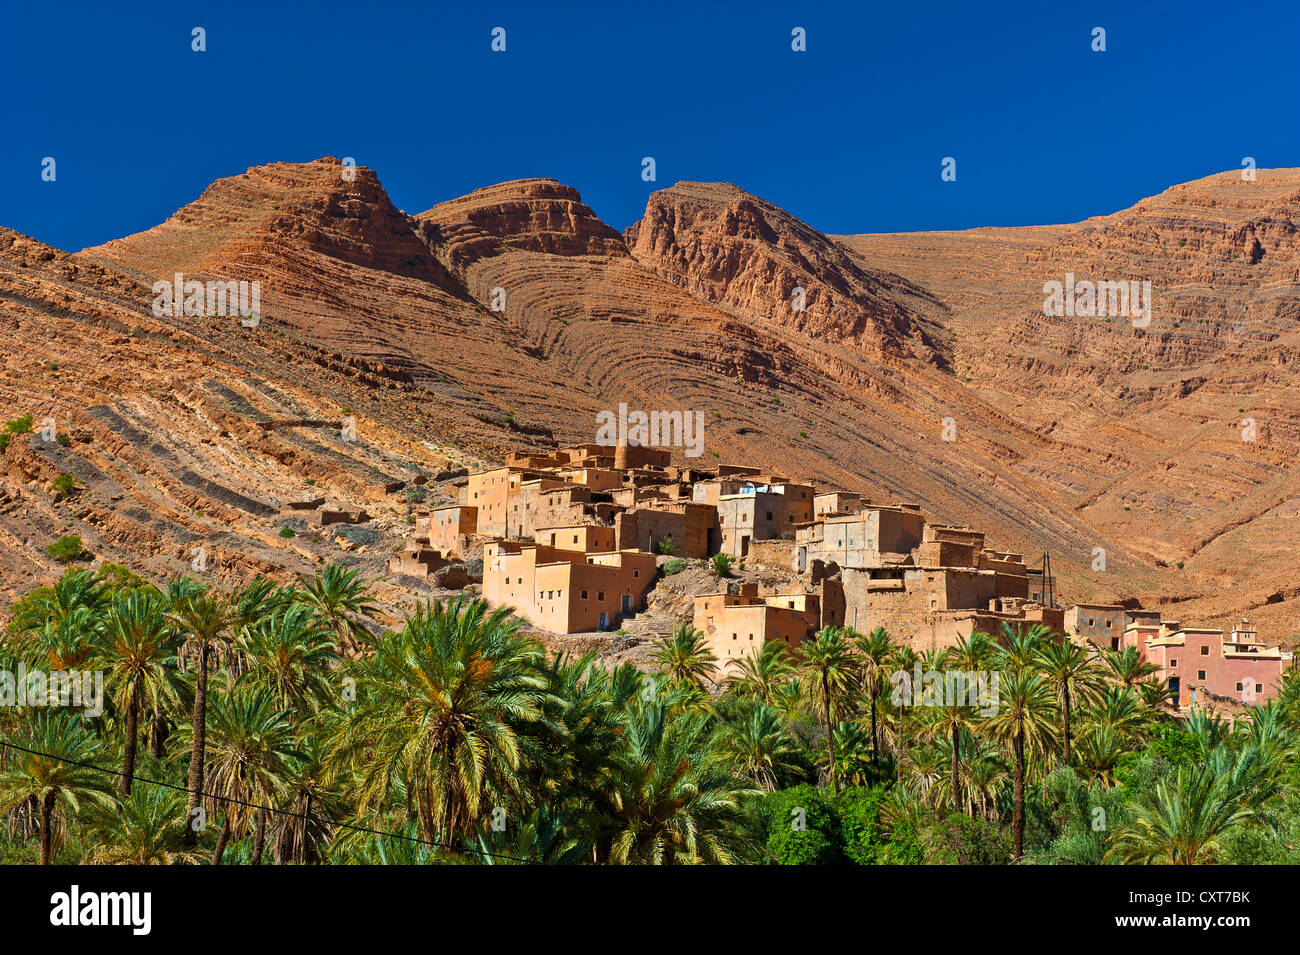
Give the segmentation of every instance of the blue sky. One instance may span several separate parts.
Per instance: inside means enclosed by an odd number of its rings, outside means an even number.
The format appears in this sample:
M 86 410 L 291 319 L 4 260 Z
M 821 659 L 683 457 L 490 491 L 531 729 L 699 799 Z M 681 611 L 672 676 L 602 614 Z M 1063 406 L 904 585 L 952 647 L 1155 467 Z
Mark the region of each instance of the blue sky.
M 648 193 L 682 179 L 730 181 L 781 205 L 825 232 L 876 232 L 1064 222 L 1115 211 L 1172 184 L 1233 168 L 1252 155 L 1261 167 L 1300 166 L 1299 3 L 1000 3 L 737 3 L 728 11 L 706 2 L 564 4 L 321 2 L 10 4 L 0 30 L 8 90 L 0 105 L 0 223 L 70 251 L 148 228 L 198 196 L 210 181 L 270 161 L 350 156 L 375 170 L 397 206 L 412 213 L 485 184 L 546 175 L 576 187 L 601 218 L 620 229 L 641 216 Z M 957 159 L 957 181 L 941 182 L 941 159 Z M 807 52 L 791 51 L 791 29 L 806 28 Z M 506 52 L 491 52 L 491 30 L 506 28 Z M 206 29 L 207 52 L 190 50 L 194 26 Z M 641 180 L 644 156 L 656 158 L 657 182 Z M 1106 28 L 1106 53 L 1090 50 L 1095 26 Z M 57 181 L 41 182 L 41 162 L 56 159 Z

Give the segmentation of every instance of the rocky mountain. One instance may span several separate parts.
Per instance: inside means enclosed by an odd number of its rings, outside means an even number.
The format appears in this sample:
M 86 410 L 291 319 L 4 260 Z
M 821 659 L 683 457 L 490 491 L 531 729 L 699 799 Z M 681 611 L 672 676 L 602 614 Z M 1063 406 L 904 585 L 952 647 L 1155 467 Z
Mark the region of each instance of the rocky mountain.
M 161 577 L 187 568 L 202 545 L 215 575 L 296 574 L 327 558 L 354 562 L 374 578 L 410 528 L 413 507 L 452 497 L 451 473 L 496 462 L 506 450 L 593 439 L 597 412 L 618 407 L 704 410 L 706 465 L 720 461 L 759 463 L 880 500 L 913 499 L 938 517 L 987 529 L 993 545 L 1051 555 L 1065 597 L 1175 602 L 1188 619 L 1223 621 L 1243 612 L 1280 637 L 1294 629 L 1295 397 L 1291 383 L 1300 305 L 1294 225 L 1300 217 L 1300 175 L 1261 170 L 1255 183 L 1223 175 L 1178 187 L 1124 212 L 1068 226 L 907 235 L 833 237 L 733 185 L 682 183 L 651 195 L 644 217 L 620 236 L 568 186 L 544 178 L 497 184 L 410 216 L 394 207 L 374 172 L 325 159 L 305 164 L 276 163 L 219 181 L 157 228 L 69 255 L 13 233 L 0 233 L 0 356 L 5 417 L 53 418 L 63 443 L 32 434 L 11 440 L 0 468 L 0 597 L 60 571 L 44 548 L 62 533 L 78 533 L 92 555 Z M 1044 282 L 1084 279 L 1151 281 L 1151 323 L 1043 314 Z M 154 314 L 155 281 L 259 282 L 258 320 Z M 368 510 L 373 519 L 346 532 L 285 522 L 284 505 L 314 497 Z M 398 579 L 385 582 L 384 601 L 395 609 L 419 593 Z M 64 472 L 79 479 L 70 497 L 54 487 Z M 1256 440 L 1240 440 L 1244 418 L 1255 420 Z

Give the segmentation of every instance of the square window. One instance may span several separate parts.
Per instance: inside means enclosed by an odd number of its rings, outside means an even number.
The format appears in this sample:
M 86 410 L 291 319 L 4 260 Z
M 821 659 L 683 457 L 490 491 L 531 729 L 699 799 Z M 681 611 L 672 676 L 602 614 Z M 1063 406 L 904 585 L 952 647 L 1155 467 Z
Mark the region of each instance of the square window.
M 581 599 L 588 599 L 588 590 L 584 589 L 581 592 Z
M 1206 680 L 1206 671 L 1202 670 L 1197 670 L 1197 680 Z
M 605 595 L 603 591 L 598 591 L 598 595 L 597 599 L 600 601 L 605 601 Z
M 1205 655 L 1209 655 L 1209 646 L 1208 645 L 1200 647 L 1200 654 L 1204 656 Z

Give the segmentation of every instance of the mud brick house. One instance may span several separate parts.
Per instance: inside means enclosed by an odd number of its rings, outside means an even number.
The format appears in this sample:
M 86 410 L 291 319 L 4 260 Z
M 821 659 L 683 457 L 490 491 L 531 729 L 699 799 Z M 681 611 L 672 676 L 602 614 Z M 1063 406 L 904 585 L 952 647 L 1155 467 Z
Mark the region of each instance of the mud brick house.
M 636 445 L 621 444 L 613 447 L 614 457 L 613 466 L 618 469 L 627 470 L 646 468 L 664 469 L 670 467 L 671 457 L 671 452 L 667 450 Z M 603 449 L 608 451 L 607 447 Z
M 509 466 L 468 475 L 462 503 L 467 506 L 476 508 L 477 522 L 476 532 L 483 536 L 505 536 L 506 530 L 508 500 L 512 478 L 517 475 L 542 476 L 539 472 L 522 470 Z
M 987 549 L 983 532 L 951 525 L 927 523 L 916 504 L 873 505 L 851 514 L 828 514 L 796 530 L 790 569 L 797 574 L 809 573 L 814 581 L 831 575 L 842 585 L 842 614 L 846 624 L 864 633 L 879 626 L 918 649 L 945 649 L 973 632 L 1000 633 L 1003 622 L 1015 627 L 1040 622 L 1058 631 L 1064 614 L 1029 599 L 1028 571 L 1020 555 Z
M 914 505 L 873 506 L 852 514 L 826 517 L 796 530 L 796 570 L 802 573 L 816 560 L 842 567 L 866 568 L 902 563 L 914 548 L 919 547 L 926 524 L 923 515 Z M 892 560 L 886 555 L 896 555 Z
M 422 544 L 417 539 L 407 543 L 403 551 L 393 555 L 388 559 L 387 572 L 392 575 L 405 575 L 424 579 L 450 562 L 437 550 Z
M 476 507 L 461 505 L 452 505 L 433 509 L 429 512 L 427 537 L 429 546 L 447 556 L 468 557 L 466 546 L 468 537 L 477 533 L 478 520 Z
M 560 549 L 580 551 L 584 553 L 608 552 L 615 550 L 615 528 L 605 526 L 580 524 L 538 528 L 534 535 L 536 543 Z
M 837 491 L 817 494 L 813 498 L 813 506 L 812 521 L 829 516 L 852 514 L 858 512 L 864 503 L 860 495 L 854 493 Z
M 1119 650 L 1126 646 L 1136 646 L 1136 633 L 1158 630 L 1161 624 L 1161 616 L 1159 610 L 1127 609 L 1120 604 L 1074 604 L 1064 611 L 1063 629 L 1065 634 L 1077 642 L 1086 641 L 1104 650 Z
M 587 552 L 544 545 L 499 541 L 484 546 L 483 596 L 495 606 L 509 606 L 534 626 L 555 634 L 608 630 L 616 627 L 619 621 L 643 608 L 645 595 L 657 577 L 655 555 L 629 551 Z
M 1269 647 L 1259 641 L 1257 631 L 1243 618 L 1227 636 L 1219 629 L 1181 627 L 1177 622 L 1165 622 L 1157 629 L 1145 622 L 1132 625 L 1133 640 L 1148 661 L 1160 667 L 1156 678 L 1165 682 L 1180 708 L 1217 699 L 1249 705 L 1276 699 L 1282 675 L 1292 662 L 1292 655 L 1275 646 Z
M 641 506 L 631 507 L 614 516 L 617 549 L 640 549 L 655 554 L 665 540 L 672 540 L 671 554 L 686 558 L 703 558 L 716 551 L 720 536 L 716 507 L 687 501 L 664 501 L 650 500 Z
M 775 641 L 793 651 L 822 626 L 821 600 L 818 594 L 797 592 L 759 596 L 757 583 L 741 585 L 738 593 L 715 593 L 694 598 L 693 627 L 705 636 L 705 643 L 717 660 L 718 678 L 724 677 L 731 662 L 745 658 L 769 641 Z

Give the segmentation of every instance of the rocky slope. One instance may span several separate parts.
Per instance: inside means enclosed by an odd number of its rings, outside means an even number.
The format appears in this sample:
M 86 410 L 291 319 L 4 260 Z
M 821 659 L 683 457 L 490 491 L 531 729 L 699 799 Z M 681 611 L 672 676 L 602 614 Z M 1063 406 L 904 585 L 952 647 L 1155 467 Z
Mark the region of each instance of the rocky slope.
M 67 446 L 26 435 L 10 444 L 0 481 L 0 589 L 11 590 L 58 571 L 43 548 L 62 532 L 80 533 L 94 555 L 160 575 L 188 567 L 194 541 L 206 542 L 220 574 L 297 573 L 328 557 L 357 561 L 373 577 L 411 526 L 403 482 L 496 461 L 506 449 L 594 439 L 596 412 L 618 407 L 702 410 L 707 421 L 704 464 L 743 460 L 883 499 L 914 499 L 938 517 L 986 528 L 994 545 L 1052 554 L 1065 597 L 1178 600 L 1190 620 L 1253 613 L 1266 633 L 1294 629 L 1294 403 L 1289 374 L 1297 333 L 1296 226 L 1300 180 L 1293 171 L 1265 171 L 1241 189 L 1223 176 L 1179 187 L 1123 213 L 1069 226 L 896 236 L 827 237 L 775 206 L 729 185 L 684 183 L 651 195 L 644 218 L 619 236 L 567 186 L 542 178 L 494 185 L 412 216 L 394 208 L 373 171 L 325 159 L 305 164 L 277 163 L 220 181 L 157 228 L 70 256 L 9 232 L 0 239 L 1 397 L 10 414 L 55 418 Z M 1043 316 L 1041 284 L 1064 275 L 1151 279 L 1157 304 L 1151 325 Z M 187 278 L 259 281 L 263 308 L 255 328 L 233 318 L 155 317 L 150 286 L 179 272 Z M 376 514 L 366 544 L 308 529 L 282 538 L 280 504 L 319 494 Z M 62 472 L 79 476 L 82 489 L 59 501 L 51 483 Z M 386 584 L 385 601 L 394 609 L 415 595 L 399 581 Z M 1260 440 L 1240 441 L 1240 418 L 1255 417 Z M 345 440 L 342 418 L 354 419 L 360 440 Z M 805 289 L 803 311 L 790 307 L 795 287 Z M 431 501 L 455 491 L 433 480 Z

